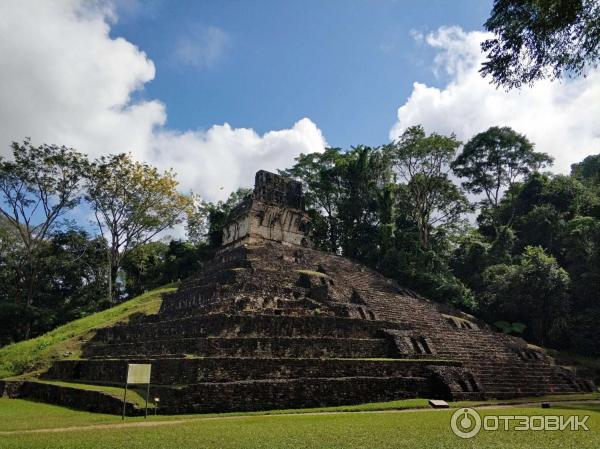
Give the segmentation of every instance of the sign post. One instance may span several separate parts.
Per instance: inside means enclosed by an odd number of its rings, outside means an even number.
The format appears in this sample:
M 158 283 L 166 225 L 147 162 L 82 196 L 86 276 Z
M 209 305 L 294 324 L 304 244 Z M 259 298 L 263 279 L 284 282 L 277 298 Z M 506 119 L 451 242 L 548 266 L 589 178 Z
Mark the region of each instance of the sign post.
M 129 385 L 147 385 L 145 407 L 145 417 L 147 420 L 148 410 L 148 401 L 150 388 L 151 364 L 127 364 L 127 374 L 124 392 L 122 420 L 124 420 L 126 411 L 126 400 L 128 388 Z

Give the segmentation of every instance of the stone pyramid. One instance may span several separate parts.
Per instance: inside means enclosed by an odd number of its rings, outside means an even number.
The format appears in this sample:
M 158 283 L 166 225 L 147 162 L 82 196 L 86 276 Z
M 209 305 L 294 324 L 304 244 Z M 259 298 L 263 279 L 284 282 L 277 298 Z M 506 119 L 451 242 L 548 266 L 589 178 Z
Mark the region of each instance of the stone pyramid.
M 84 359 L 59 361 L 43 377 L 87 384 L 122 385 L 127 362 L 152 363 L 151 397 L 160 397 L 160 413 L 215 412 L 342 405 L 417 397 L 444 399 L 474 399 L 507 398 L 592 391 L 593 383 L 579 380 L 572 372 L 554 364 L 542 349 L 527 344 L 524 340 L 492 331 L 486 324 L 453 308 L 428 300 L 356 262 L 310 248 L 310 222 L 304 208 L 301 185 L 296 182 L 261 170 L 256 176 L 255 192 L 233 211 L 223 234 L 223 248 L 194 276 L 183 281 L 177 292 L 165 296 L 160 312 L 141 321 L 99 330 L 94 339 L 84 347 Z M 120 404 L 102 407 L 88 403 L 86 408 L 112 410 Z

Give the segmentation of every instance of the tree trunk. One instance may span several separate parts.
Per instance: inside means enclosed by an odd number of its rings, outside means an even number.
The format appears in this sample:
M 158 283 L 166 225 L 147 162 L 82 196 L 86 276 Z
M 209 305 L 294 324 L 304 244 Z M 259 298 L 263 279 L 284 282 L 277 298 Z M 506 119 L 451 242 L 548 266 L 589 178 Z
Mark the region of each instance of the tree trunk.
M 115 302 L 115 288 L 118 271 L 118 263 L 113 251 L 108 251 L 108 279 L 107 298 L 110 305 L 113 305 Z
M 112 297 L 113 299 L 112 292 L 112 280 L 113 282 L 112 275 L 112 264 L 110 260 L 110 255 L 108 258 L 108 270 L 107 295 L 107 299 L 109 304 L 112 304 Z
M 35 286 L 34 277 L 35 270 L 34 267 L 34 256 L 33 251 L 30 246 L 27 249 L 27 277 L 26 284 L 27 282 L 25 303 L 27 315 L 24 332 L 24 339 L 29 339 L 31 335 L 32 322 L 30 317 L 29 312 L 33 303 L 34 293 L 34 284 Z

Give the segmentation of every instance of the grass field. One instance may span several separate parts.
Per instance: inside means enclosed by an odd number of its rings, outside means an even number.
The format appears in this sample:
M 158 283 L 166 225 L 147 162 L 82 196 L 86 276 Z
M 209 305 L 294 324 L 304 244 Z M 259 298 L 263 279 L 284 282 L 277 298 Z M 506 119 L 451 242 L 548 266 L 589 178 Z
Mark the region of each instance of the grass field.
M 49 367 L 53 360 L 60 358 L 77 358 L 80 354 L 81 345 L 93 336 L 94 329 L 110 326 L 118 322 L 125 321 L 134 315 L 157 313 L 161 303 L 161 295 L 166 292 L 173 291 L 174 287 L 164 287 L 149 292 L 111 308 L 66 324 L 36 338 L 6 346 L 0 349 L 0 379 L 18 376 L 25 373 L 34 374 Z M 64 353 L 70 353 L 69 357 L 65 357 Z
M 550 414 L 590 416 L 587 422 L 590 431 L 537 432 L 531 431 L 524 432 L 510 431 L 481 432 L 471 440 L 460 439 L 451 432 L 450 425 L 451 410 L 419 410 L 388 412 L 339 412 L 320 414 L 274 415 L 239 415 L 150 417 L 146 425 L 141 426 L 139 418 L 126 420 L 124 425 L 116 416 L 85 413 L 54 406 L 19 400 L 0 400 L 0 429 L 4 431 L 30 428 L 64 428 L 59 432 L 16 433 L 10 435 L 0 434 L 1 449 L 32 448 L 79 448 L 83 449 L 142 448 L 147 449 L 228 448 L 321 448 L 325 449 L 344 448 L 482 448 L 513 449 L 524 448 L 597 449 L 600 445 L 600 405 L 591 403 L 556 405 L 551 409 L 513 407 L 480 409 L 481 415 L 545 415 Z M 95 426 L 86 428 L 63 429 L 71 426 Z

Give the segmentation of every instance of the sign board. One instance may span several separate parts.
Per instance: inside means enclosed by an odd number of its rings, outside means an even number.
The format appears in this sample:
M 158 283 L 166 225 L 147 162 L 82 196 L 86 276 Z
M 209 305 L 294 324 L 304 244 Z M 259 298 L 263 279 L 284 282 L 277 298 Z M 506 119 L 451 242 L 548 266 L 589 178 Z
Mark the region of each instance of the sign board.
M 150 384 L 151 368 L 151 364 L 128 364 L 127 384 Z

